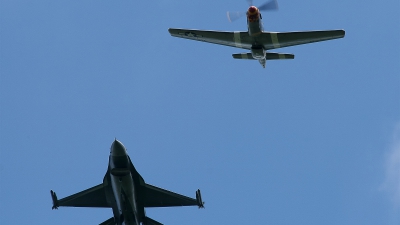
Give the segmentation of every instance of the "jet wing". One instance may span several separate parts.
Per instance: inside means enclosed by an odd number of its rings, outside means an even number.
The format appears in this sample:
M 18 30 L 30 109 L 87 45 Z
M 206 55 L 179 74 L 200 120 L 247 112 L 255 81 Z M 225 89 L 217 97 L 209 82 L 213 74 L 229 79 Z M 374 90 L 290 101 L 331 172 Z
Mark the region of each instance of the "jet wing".
M 233 32 L 220 31 L 204 30 L 182 29 L 179 29 L 169 28 L 169 32 L 171 36 L 200 41 L 228 46 L 241 48 L 246 49 L 250 49 L 252 45 L 252 38 L 248 34 L 248 32 L 241 32 L 237 31 Z
M 144 187 L 144 207 L 160 207 L 183 206 L 199 206 L 198 201 L 198 200 L 178 194 L 167 190 L 163 189 L 147 184 L 145 184 Z
M 288 32 L 263 32 L 262 34 L 255 36 L 251 36 L 246 32 L 240 32 L 236 31 L 234 32 L 218 31 L 204 30 L 182 29 L 169 28 L 171 36 L 194 40 L 206 42 L 245 49 L 251 49 L 252 45 L 263 45 L 265 50 L 273 49 L 316 42 L 340 38 L 343 38 L 345 34 L 345 30 L 334 30 L 312 31 Z
M 260 39 L 256 39 L 262 43 L 265 50 L 285 47 L 310 43 L 315 42 L 323 41 L 340 38 L 343 38 L 345 34 L 345 30 L 325 30 L 321 31 L 311 31 L 289 32 L 263 32 Z
M 53 209 L 55 209 L 59 207 L 59 206 L 82 207 L 102 207 L 109 208 L 111 207 L 108 203 L 106 199 L 105 191 L 102 183 L 98 185 L 88 189 L 72 195 L 58 200 L 56 195 L 55 192 L 51 191 L 51 193 L 53 201 Z

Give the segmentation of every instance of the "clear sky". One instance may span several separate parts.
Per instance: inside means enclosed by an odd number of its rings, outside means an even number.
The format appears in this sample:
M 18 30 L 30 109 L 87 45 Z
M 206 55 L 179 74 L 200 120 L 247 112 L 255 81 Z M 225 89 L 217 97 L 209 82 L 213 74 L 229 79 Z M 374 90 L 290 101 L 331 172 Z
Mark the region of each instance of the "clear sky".
M 147 183 L 193 197 L 197 188 L 201 189 L 206 208 L 187 207 L 148 209 L 147 216 L 167 225 L 273 224 L 340 225 L 366 224 L 400 225 L 400 4 L 398 0 L 378 1 L 329 1 L 309 0 L 297 1 L 279 0 L 279 11 L 262 14 L 266 31 L 289 31 L 335 29 L 346 29 L 346 38 L 336 40 L 280 49 L 273 52 L 295 53 L 295 60 L 268 61 L 264 70 L 257 61 L 235 60 L 230 55 L 244 50 L 171 37 L 168 32 L 169 27 L 235 31 L 246 31 L 245 18 L 229 24 L 225 11 L 245 11 L 248 6 L 245 0 L 201 1 L 168 0 L 145 1 L 34 1 L 0 0 L 0 220 L 2 224 L 99 224 L 113 215 L 110 209 L 62 208 L 53 212 L 49 189 L 55 190 L 60 198 L 99 184 L 106 172 L 110 145 L 116 137 L 126 146 L 134 164 Z M 254 5 L 262 5 L 262 1 L 255 0 Z

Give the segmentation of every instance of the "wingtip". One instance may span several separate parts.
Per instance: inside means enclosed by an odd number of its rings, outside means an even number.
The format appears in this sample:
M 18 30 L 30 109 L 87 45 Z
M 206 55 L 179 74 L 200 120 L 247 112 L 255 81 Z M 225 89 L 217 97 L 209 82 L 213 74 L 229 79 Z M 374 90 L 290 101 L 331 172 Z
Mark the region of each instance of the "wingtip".
M 58 199 L 56 193 L 52 190 L 50 190 L 51 195 L 53 203 L 52 209 L 55 210 L 53 209 L 58 209 Z
M 204 203 L 202 200 L 200 189 L 199 188 L 196 192 L 196 198 L 197 204 L 199 208 L 204 208 L 205 201 Z

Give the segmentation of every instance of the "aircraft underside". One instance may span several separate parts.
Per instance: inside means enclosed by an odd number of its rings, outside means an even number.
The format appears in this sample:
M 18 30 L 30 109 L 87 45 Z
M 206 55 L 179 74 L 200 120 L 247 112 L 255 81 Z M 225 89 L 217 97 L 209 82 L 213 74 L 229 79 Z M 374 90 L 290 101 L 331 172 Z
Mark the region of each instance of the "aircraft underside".
M 245 14 L 236 12 L 237 13 L 228 13 L 228 19 L 231 21 L 243 15 L 247 15 L 247 31 L 222 31 L 206 30 L 184 29 L 170 28 L 169 32 L 171 36 L 194 40 L 222 45 L 250 50 L 250 52 L 233 54 L 233 58 L 238 59 L 243 59 L 258 60 L 259 62 L 265 69 L 266 60 L 289 59 L 295 59 L 293 54 L 278 53 L 268 52 L 269 50 L 291 46 L 306 44 L 314 42 L 324 41 L 339 38 L 343 38 L 345 34 L 345 30 L 331 30 L 309 31 L 281 32 L 264 32 L 263 29 L 262 19 L 260 11 L 265 10 L 277 10 L 277 5 L 276 0 L 271 0 L 258 7 L 250 6 Z
M 117 210 L 112 211 L 118 211 L 118 215 L 114 215 L 115 218 L 119 218 L 117 222 L 121 224 L 132 225 L 139 225 L 138 217 L 136 211 L 136 202 L 134 198 L 134 187 L 132 178 L 130 174 L 123 176 L 117 176 L 111 175 L 112 186 L 115 199 L 117 203 Z
M 162 225 L 162 224 L 150 218 L 146 217 L 144 210 L 145 207 L 160 207 L 183 206 L 197 206 L 200 208 L 204 208 L 199 189 L 196 192 L 196 199 L 185 196 L 145 183 L 143 179 L 136 170 L 127 154 L 125 147 L 116 139 L 111 146 L 108 169 L 101 184 L 95 186 L 64 198 L 58 200 L 56 193 L 51 190 L 51 196 L 53 201 L 53 205 L 52 209 L 57 209 L 61 206 L 78 207 L 90 207 L 111 208 L 113 212 L 113 216 L 99 225 L 140 225 L 140 223 L 147 225 Z

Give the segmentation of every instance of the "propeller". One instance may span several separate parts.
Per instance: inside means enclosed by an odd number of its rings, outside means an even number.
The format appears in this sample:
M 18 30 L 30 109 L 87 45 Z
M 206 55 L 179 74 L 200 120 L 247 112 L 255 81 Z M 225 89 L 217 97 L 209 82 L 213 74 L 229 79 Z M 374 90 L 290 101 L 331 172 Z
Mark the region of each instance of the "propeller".
M 257 8 L 261 11 L 270 11 L 277 10 L 278 8 L 277 0 L 270 0 L 258 7 Z M 231 22 L 247 14 L 245 13 L 247 12 L 229 12 L 228 10 L 227 14 L 228 20 Z M 251 6 L 253 5 L 253 1 L 251 0 L 247 0 L 247 1 L 250 7 Z
M 231 22 L 232 22 L 238 19 L 239 18 L 243 17 L 245 14 L 246 16 L 246 12 L 230 12 L 228 10 L 227 14 L 227 17 L 230 23 Z
M 261 11 L 269 11 L 278 10 L 278 5 L 277 0 L 272 0 L 268 2 L 267 2 L 257 8 Z

